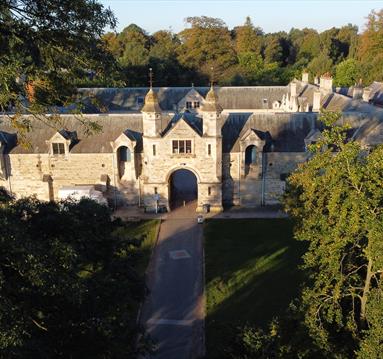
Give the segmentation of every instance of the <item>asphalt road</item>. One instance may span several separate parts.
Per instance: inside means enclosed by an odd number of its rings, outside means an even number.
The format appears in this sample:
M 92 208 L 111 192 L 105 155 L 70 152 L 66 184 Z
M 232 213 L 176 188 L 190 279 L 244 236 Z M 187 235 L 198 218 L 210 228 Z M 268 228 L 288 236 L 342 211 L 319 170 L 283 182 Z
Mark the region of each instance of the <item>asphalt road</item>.
M 145 326 L 148 332 L 157 343 L 157 352 L 150 358 L 161 359 L 189 359 L 201 357 L 204 353 L 204 310 L 203 287 L 203 268 L 202 225 L 197 223 L 194 204 L 173 211 L 161 224 L 158 243 L 150 263 L 148 275 L 148 284 L 150 292 L 145 302 L 142 310 L 141 321 Z

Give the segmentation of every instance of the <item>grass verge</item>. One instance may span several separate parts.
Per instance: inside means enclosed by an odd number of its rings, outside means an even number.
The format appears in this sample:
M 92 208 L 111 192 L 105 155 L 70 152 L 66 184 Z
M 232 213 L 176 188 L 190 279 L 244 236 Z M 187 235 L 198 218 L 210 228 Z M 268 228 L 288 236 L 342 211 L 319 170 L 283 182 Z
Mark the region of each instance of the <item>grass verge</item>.
M 298 294 L 299 287 L 303 276 L 298 267 L 304 248 L 303 244 L 294 240 L 292 232 L 292 222 L 287 219 L 247 219 L 239 220 L 232 219 L 228 220 L 213 220 L 207 221 L 204 228 L 205 244 L 205 271 L 207 303 L 206 333 L 208 358 L 215 358 L 224 357 L 225 346 L 232 338 L 228 337 L 234 327 L 248 324 L 261 327 L 266 327 L 272 318 L 281 314 L 285 311 L 292 299 Z

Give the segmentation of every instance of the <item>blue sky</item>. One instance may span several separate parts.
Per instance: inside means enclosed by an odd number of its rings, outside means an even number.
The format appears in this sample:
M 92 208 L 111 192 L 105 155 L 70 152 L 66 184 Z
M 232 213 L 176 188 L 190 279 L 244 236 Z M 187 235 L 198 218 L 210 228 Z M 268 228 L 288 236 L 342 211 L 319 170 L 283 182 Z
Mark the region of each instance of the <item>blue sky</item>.
M 321 31 L 334 26 L 340 26 L 350 23 L 358 25 L 361 31 L 364 26 L 366 17 L 372 9 L 383 9 L 383 1 L 373 0 L 311 0 L 307 1 L 299 0 L 292 1 L 287 0 L 157 0 L 99 0 L 106 6 L 111 8 L 117 17 L 119 22 L 117 31 L 121 30 L 130 23 L 134 23 L 151 33 L 161 29 L 172 29 L 175 33 L 185 28 L 184 19 L 188 16 L 198 16 L 202 15 L 221 18 L 231 28 L 244 22 L 246 16 L 250 16 L 256 26 L 260 26 L 265 32 L 288 31 L 293 27 L 299 28 L 311 27 Z

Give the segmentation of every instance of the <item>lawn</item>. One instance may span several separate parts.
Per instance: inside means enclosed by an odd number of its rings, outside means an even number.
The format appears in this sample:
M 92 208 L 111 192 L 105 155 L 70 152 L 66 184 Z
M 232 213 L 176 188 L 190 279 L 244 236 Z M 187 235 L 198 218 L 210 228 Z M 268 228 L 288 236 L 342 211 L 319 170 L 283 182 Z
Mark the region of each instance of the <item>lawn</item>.
M 155 219 L 151 220 L 145 220 L 134 222 L 125 222 L 123 227 L 119 228 L 116 233 L 120 236 L 127 236 L 130 238 L 135 238 L 146 237 L 141 243 L 139 247 L 130 249 L 133 261 L 133 267 L 135 268 L 139 275 L 143 277 L 148 266 L 152 250 L 157 238 L 157 234 L 160 221 Z
M 303 274 L 298 268 L 301 255 L 305 249 L 303 244 L 292 239 L 292 224 L 290 220 L 284 219 L 247 219 L 241 220 L 207 220 L 204 228 L 205 242 L 205 273 L 207 297 L 207 315 L 206 324 L 207 350 L 209 358 L 220 358 L 228 339 L 230 328 L 247 324 L 263 327 L 267 326 L 272 318 L 281 314 L 285 311 L 292 299 L 298 294 L 298 290 Z

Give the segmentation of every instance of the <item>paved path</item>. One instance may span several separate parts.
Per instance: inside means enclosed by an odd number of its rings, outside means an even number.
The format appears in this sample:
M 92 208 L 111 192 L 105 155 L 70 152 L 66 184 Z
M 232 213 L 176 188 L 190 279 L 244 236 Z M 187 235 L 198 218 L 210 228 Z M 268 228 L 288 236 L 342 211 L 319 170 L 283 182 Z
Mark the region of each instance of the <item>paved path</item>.
M 171 212 L 161 224 L 158 244 L 156 248 L 149 267 L 149 294 L 142 310 L 141 320 L 150 335 L 157 341 L 158 351 L 152 358 L 159 359 L 189 359 L 201 357 L 204 353 L 204 329 L 203 268 L 202 225 L 197 224 L 195 210 L 195 206 L 191 205 Z

